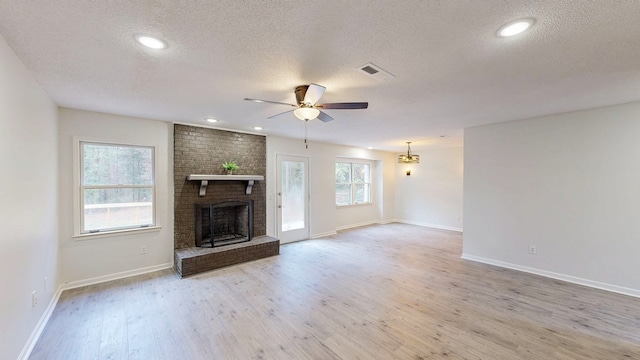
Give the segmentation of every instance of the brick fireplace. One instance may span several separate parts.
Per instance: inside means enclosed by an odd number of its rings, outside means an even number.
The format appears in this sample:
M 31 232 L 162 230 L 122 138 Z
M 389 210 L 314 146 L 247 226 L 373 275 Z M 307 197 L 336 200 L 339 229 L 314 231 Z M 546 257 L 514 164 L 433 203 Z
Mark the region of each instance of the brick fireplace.
M 262 136 L 176 124 L 174 130 L 174 247 L 175 251 L 174 262 L 175 268 L 182 276 L 186 276 L 228 265 L 279 254 L 279 240 L 266 236 L 266 188 L 265 181 L 255 181 L 248 195 L 246 181 L 209 181 L 203 196 L 200 190 L 201 182 L 186 179 L 192 174 L 224 175 L 223 163 L 234 159 L 239 166 L 238 175 L 266 175 L 266 138 Z M 196 247 L 198 229 L 196 225 L 198 209 L 209 207 L 213 204 L 251 203 L 253 214 L 252 224 L 253 240 L 224 246 Z

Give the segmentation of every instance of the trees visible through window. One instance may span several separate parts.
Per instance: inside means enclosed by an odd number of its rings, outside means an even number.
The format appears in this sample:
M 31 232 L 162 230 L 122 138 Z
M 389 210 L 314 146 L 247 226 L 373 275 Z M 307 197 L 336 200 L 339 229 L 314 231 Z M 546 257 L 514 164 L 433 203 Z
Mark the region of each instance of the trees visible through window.
M 360 204 L 371 203 L 371 164 L 343 162 L 336 162 L 335 173 L 336 171 L 336 205 L 340 206 Z
M 80 141 L 80 196 L 82 208 L 80 212 L 80 233 L 91 233 L 154 226 L 155 222 L 154 199 L 155 190 L 154 171 L 154 148 L 149 146 L 138 146 Z

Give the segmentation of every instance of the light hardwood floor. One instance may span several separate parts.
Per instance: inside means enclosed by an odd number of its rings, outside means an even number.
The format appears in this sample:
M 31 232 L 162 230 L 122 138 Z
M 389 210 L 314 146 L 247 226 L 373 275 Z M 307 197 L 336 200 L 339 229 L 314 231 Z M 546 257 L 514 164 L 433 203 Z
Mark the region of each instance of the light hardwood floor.
M 460 234 L 404 224 L 389 224 L 346 231 L 332 237 L 283 245 L 279 256 L 217 270 L 181 280 L 169 270 L 81 288 L 64 292 L 30 359 L 475 359 L 640 359 L 640 299 L 620 295 L 460 259 L 462 242 Z

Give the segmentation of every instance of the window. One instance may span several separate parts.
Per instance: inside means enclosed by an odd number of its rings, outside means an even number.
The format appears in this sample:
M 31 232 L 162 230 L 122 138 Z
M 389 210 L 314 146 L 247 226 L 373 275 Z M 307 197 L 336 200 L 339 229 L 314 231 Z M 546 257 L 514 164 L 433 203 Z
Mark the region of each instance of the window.
M 370 164 L 360 163 L 336 162 L 335 172 L 336 174 L 336 205 L 340 206 L 360 204 L 371 203 L 371 168 Z
M 87 234 L 148 227 L 155 226 L 155 177 L 154 166 L 155 148 L 151 146 L 140 146 L 83 141 L 79 141 L 79 203 L 82 207 L 77 212 L 79 216 L 79 234 Z

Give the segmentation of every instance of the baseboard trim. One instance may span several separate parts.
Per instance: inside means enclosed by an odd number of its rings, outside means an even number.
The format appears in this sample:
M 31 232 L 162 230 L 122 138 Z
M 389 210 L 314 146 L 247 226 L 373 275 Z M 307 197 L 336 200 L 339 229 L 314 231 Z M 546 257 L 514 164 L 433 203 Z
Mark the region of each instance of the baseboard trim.
M 57 304 L 61 294 L 63 290 L 61 286 L 59 286 L 44 312 L 23 348 L 20 354 L 17 359 L 20 360 L 26 360 L 30 357 L 31 353 L 43 331 L 51 316 Z
M 61 284 L 52 298 L 45 311 L 37 324 L 19 356 L 17 360 L 27 360 L 40 337 L 50 318 L 58 302 L 63 291 L 84 286 L 96 284 L 109 281 L 143 274 L 166 269 L 173 267 L 173 263 L 166 263 L 148 267 L 107 275 Z
M 363 222 L 359 223 L 346 225 L 338 227 L 336 227 L 336 231 L 339 231 L 346 230 L 354 228 L 367 226 L 380 224 L 380 222 L 376 221 L 366 221 L 368 222 Z
M 396 220 L 396 222 L 401 223 L 420 226 L 438 229 L 459 232 L 463 233 L 463 228 L 440 225 L 427 223 L 419 222 L 408 220 Z
M 335 235 L 338 233 L 335 231 L 331 231 L 327 232 L 310 235 L 310 239 L 316 239 L 331 236 Z
M 598 289 L 630 296 L 640 298 L 640 290 L 600 282 L 554 272 L 519 265 L 501 261 L 463 253 L 461 257 L 463 259 L 487 264 L 510 269 L 529 273 L 567 282 L 585 286 Z
M 346 225 L 337 227 L 335 232 L 330 232 L 313 235 L 310 239 L 327 236 L 335 235 L 339 231 L 341 231 L 361 227 L 375 225 L 383 225 L 393 223 L 401 223 L 431 228 L 452 231 L 459 232 L 463 232 L 463 228 L 452 227 L 440 225 L 418 222 L 406 220 L 396 219 L 391 220 L 377 221 L 370 221 L 353 224 Z
M 110 281 L 129 277 L 166 269 L 173 268 L 174 263 L 165 263 L 147 267 L 106 275 L 101 276 L 77 281 L 67 282 L 61 285 L 62 291 L 76 288 Z

